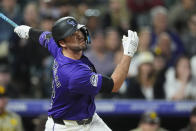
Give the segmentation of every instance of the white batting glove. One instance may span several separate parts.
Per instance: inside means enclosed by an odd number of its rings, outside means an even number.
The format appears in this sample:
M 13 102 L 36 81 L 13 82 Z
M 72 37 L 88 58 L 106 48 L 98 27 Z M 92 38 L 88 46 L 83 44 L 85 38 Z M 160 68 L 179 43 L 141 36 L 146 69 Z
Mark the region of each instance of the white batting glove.
M 124 51 L 124 55 L 126 55 L 132 57 L 133 57 L 135 53 L 137 50 L 139 40 L 136 32 L 134 32 L 130 30 L 128 30 L 128 37 L 124 35 L 122 41 Z
M 24 39 L 28 39 L 29 37 L 29 31 L 31 27 L 24 25 L 19 25 L 21 26 L 17 26 L 14 30 L 14 31 L 20 38 Z

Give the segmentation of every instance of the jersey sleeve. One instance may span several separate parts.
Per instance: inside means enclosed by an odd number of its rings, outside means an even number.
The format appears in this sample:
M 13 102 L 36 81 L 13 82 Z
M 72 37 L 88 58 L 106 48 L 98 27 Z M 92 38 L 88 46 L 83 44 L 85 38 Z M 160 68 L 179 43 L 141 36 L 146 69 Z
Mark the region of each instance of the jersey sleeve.
M 90 69 L 82 67 L 79 67 L 77 71 L 73 72 L 71 77 L 69 81 L 69 88 L 70 92 L 74 93 L 90 95 L 94 95 L 98 94 L 101 88 L 102 84 L 102 75 L 91 71 Z
M 58 47 L 52 36 L 51 32 L 46 31 L 42 33 L 39 38 L 39 42 L 43 47 L 47 48 L 49 52 L 54 56 L 52 57 L 56 57 L 57 51 L 60 47 Z

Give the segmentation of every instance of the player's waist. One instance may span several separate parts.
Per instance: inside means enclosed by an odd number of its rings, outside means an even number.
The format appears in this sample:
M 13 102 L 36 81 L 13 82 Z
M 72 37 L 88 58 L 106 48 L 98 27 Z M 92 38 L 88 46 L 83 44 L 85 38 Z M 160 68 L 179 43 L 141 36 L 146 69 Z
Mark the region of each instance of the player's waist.
M 94 115 L 95 111 L 95 104 L 93 102 L 93 104 L 86 106 L 88 107 L 81 106 L 83 107 L 73 106 L 72 105 L 68 108 L 63 106 L 64 107 L 60 106 L 59 106 L 49 109 L 48 114 L 48 116 L 53 116 L 53 118 L 61 118 L 65 120 L 80 120 L 92 117 Z
M 66 120 L 59 118 L 54 118 L 51 116 L 49 116 L 48 119 L 52 119 L 54 123 L 64 125 L 85 125 L 91 123 L 93 117 L 90 117 L 86 119 L 78 120 Z

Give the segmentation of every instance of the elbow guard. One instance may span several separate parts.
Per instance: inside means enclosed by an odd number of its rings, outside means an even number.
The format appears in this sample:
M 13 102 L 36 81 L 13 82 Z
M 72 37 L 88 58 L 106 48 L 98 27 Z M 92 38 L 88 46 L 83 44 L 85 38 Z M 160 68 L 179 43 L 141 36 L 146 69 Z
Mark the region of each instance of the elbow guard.
M 29 31 L 29 36 L 30 40 L 32 40 L 38 43 L 39 43 L 39 39 L 40 35 L 44 32 L 33 28 L 32 27 Z
M 102 86 L 100 90 L 101 93 L 111 93 L 114 85 L 113 79 L 107 76 L 102 76 Z

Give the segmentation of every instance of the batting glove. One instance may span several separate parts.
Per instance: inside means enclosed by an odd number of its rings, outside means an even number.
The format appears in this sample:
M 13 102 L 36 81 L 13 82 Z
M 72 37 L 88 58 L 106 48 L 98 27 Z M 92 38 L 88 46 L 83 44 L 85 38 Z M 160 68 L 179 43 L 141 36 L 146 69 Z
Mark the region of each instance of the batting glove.
M 19 25 L 21 26 L 17 26 L 14 30 L 14 31 L 20 38 L 27 39 L 29 38 L 29 31 L 31 27 L 24 25 Z
M 134 32 L 130 30 L 128 30 L 128 37 L 124 35 L 122 41 L 124 51 L 124 55 L 126 55 L 132 57 L 133 57 L 135 53 L 137 50 L 139 40 L 136 32 Z

